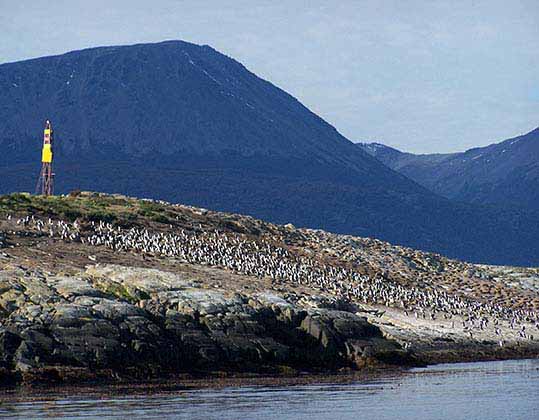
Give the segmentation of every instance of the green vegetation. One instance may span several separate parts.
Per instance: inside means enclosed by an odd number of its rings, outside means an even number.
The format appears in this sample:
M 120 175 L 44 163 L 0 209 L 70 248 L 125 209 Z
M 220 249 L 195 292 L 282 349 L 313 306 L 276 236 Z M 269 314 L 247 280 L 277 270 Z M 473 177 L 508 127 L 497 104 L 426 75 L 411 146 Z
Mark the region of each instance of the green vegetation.
M 8 195 L 0 196 L 0 211 L 4 212 L 11 211 L 23 211 L 27 210 L 32 201 L 30 195 L 26 193 L 16 193 Z
M 166 207 L 161 204 L 149 201 L 141 200 L 139 204 L 138 214 L 149 219 L 158 223 L 168 223 L 169 219 L 166 215 Z
M 127 227 L 150 222 L 169 224 L 175 220 L 175 213 L 162 204 L 149 201 L 131 199 L 127 197 L 86 192 L 75 191 L 65 196 L 34 196 L 27 193 L 16 193 L 0 196 L 0 215 L 12 214 L 17 215 L 38 215 L 46 217 L 58 217 L 70 221 L 79 220 L 111 222 Z

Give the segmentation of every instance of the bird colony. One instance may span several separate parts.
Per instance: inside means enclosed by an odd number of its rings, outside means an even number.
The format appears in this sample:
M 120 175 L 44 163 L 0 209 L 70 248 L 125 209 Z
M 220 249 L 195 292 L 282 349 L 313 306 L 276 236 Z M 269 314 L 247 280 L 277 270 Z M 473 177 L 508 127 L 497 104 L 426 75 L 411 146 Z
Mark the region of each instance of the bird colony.
M 271 278 L 272 282 L 308 286 L 351 301 L 373 305 L 381 305 L 402 309 L 407 316 L 433 320 L 440 317 L 448 321 L 459 315 L 463 328 L 473 337 L 474 330 L 482 330 L 488 326 L 493 327 L 497 335 L 502 335 L 499 327 L 503 324 L 517 331 L 521 338 L 533 340 L 533 335 L 526 330 L 525 323 L 531 323 L 539 331 L 539 314 L 534 311 L 511 308 L 453 295 L 434 287 L 406 287 L 381 276 L 373 278 L 342 266 L 326 264 L 316 258 L 300 255 L 264 239 L 254 240 L 240 234 L 216 231 L 190 231 L 182 230 L 172 233 L 152 232 L 144 228 L 135 228 L 126 229 L 103 221 L 87 223 L 83 229 L 79 223 L 48 219 L 44 221 L 31 215 L 15 221 L 8 215 L 8 222 L 14 222 L 25 229 L 18 234 L 47 236 L 70 242 L 80 242 L 89 246 L 106 247 L 116 252 L 130 251 L 177 259 L 184 262 L 222 268 L 250 276 Z M 504 342 L 500 336 L 500 346 Z

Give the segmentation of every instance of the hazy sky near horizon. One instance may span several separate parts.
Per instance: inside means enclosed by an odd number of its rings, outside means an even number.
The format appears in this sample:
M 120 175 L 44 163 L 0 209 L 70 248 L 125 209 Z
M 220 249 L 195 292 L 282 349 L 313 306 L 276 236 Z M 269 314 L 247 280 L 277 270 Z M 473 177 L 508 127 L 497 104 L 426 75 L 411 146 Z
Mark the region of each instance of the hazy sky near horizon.
M 528 132 L 539 125 L 539 0 L 365 1 L 300 1 L 232 0 L 228 1 L 134 0 L 0 0 L 0 64 L 94 46 L 127 44 L 175 39 L 209 45 L 241 62 L 250 70 L 287 91 L 329 122 L 352 141 L 377 141 L 411 152 L 451 152 L 488 144 Z

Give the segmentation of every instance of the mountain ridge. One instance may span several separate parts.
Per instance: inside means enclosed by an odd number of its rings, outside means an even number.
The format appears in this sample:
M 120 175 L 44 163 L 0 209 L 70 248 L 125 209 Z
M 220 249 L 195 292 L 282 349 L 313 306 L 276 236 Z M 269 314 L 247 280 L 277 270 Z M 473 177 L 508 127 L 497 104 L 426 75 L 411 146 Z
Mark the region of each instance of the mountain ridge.
M 535 211 L 539 210 L 539 195 L 536 187 L 539 181 L 539 128 L 535 128 L 528 133 L 482 147 L 473 148 L 463 152 L 443 154 L 414 154 L 405 152 L 380 144 L 364 143 L 358 144 L 360 148 L 393 169 L 398 171 L 434 192 L 450 199 L 478 204 L 497 205 L 509 207 L 519 206 Z
M 525 265 L 539 262 L 539 246 L 519 249 L 539 234 L 532 215 L 517 213 L 517 226 L 513 210 L 486 209 L 453 203 L 384 165 L 349 141 L 332 126 L 301 104 L 297 99 L 247 70 L 245 66 L 213 49 L 179 41 L 116 47 L 99 47 L 59 55 L 0 65 L 0 87 L 5 94 L 0 100 L 0 115 L 4 128 L 0 135 L 0 146 L 5 150 L 0 165 L 0 192 L 32 191 L 38 174 L 42 122 L 49 118 L 55 126 L 55 161 L 57 193 L 66 193 L 73 189 L 94 190 L 160 199 L 250 215 L 271 221 L 375 237 L 397 243 L 475 261 Z M 507 238 L 500 244 L 499 237 Z

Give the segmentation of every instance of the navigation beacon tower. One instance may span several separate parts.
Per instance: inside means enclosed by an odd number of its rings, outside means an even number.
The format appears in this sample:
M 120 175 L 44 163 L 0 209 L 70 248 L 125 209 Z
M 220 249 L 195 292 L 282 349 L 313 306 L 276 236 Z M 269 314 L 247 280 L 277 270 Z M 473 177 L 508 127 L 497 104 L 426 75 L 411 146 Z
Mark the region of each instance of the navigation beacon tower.
M 52 152 L 53 134 L 52 125 L 48 119 L 45 124 L 42 154 L 42 166 L 36 187 L 36 194 L 40 194 L 45 196 L 49 196 L 53 194 L 53 180 L 54 174 L 52 170 L 53 150 Z

